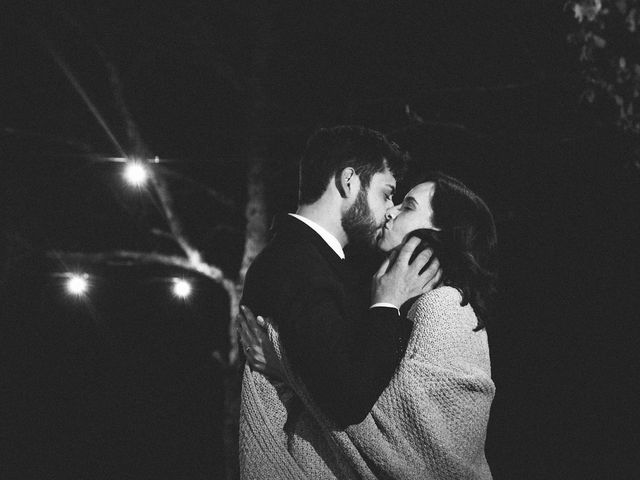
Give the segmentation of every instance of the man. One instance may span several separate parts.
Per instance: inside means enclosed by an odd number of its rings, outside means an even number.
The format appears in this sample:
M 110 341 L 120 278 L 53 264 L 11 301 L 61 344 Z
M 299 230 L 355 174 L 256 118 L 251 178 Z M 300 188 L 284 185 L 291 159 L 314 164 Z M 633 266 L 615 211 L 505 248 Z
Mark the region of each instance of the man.
M 410 329 L 409 321 L 400 316 L 399 309 L 407 300 L 430 290 L 437 281 L 438 264 L 435 260 L 420 274 L 430 259 L 430 251 L 423 251 L 409 265 L 409 258 L 417 242 L 407 243 L 390 269 L 387 261 L 374 276 L 370 298 L 359 294 L 354 274 L 345 263 L 343 248 L 349 243 L 363 243 L 373 246 L 381 233 L 387 209 L 392 208 L 397 176 L 404 167 L 404 155 L 380 133 L 361 127 L 342 127 L 320 130 L 310 138 L 300 163 L 299 207 L 296 213 L 275 219 L 275 237 L 255 260 L 247 274 L 242 302 L 256 314 L 273 318 L 290 361 L 309 392 L 326 415 L 340 428 L 360 422 L 368 413 L 390 380 L 402 357 Z M 241 438 L 252 433 L 241 428 Z M 252 452 L 241 452 L 246 460 Z M 265 394 L 256 389 L 255 395 Z

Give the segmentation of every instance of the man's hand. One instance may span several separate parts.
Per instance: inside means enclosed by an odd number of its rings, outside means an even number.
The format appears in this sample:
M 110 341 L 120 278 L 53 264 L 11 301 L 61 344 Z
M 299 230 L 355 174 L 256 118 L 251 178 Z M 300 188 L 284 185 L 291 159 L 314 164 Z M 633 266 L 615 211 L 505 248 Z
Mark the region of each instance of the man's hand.
M 373 277 L 372 288 L 372 304 L 379 303 L 390 303 L 399 308 L 408 300 L 433 289 L 438 285 L 441 277 L 441 270 L 437 257 L 432 259 L 433 251 L 427 248 L 418 254 L 410 265 L 409 261 L 416 247 L 420 244 L 421 240 L 416 237 L 411 237 L 402 247 L 398 253 L 394 252 L 386 259 Z M 429 262 L 429 264 L 422 274 L 419 273 Z
M 237 317 L 238 321 L 238 328 L 244 350 L 244 353 L 251 368 L 273 378 L 280 380 L 284 378 L 280 361 L 270 340 L 266 331 L 266 323 L 270 321 L 260 316 L 256 317 L 249 308 L 240 305 L 240 312 Z

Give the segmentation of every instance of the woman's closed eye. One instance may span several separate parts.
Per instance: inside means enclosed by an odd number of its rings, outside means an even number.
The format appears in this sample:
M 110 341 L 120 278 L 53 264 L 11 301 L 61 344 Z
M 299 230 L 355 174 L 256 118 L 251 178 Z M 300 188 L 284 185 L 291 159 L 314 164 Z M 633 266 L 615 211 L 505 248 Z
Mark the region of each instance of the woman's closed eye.
M 401 208 L 404 210 L 415 210 L 417 205 L 416 201 L 411 197 L 409 197 L 404 199 L 403 203 Z

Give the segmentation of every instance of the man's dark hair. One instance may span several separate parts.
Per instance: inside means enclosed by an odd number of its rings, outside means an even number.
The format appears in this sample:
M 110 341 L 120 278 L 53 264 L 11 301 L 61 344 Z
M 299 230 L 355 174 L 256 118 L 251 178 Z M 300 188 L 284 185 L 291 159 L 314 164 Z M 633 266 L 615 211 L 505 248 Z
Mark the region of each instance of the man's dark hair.
M 359 176 L 362 188 L 367 189 L 373 174 L 384 171 L 387 166 L 398 182 L 404 170 L 408 155 L 400 150 L 396 144 L 388 140 L 382 133 L 360 126 L 337 126 L 332 128 L 324 128 L 317 131 L 310 137 L 303 155 L 300 161 L 299 180 L 299 205 L 308 205 L 318 200 L 324 192 L 329 182 L 333 178 L 339 185 L 339 174 L 344 168 L 352 167 Z

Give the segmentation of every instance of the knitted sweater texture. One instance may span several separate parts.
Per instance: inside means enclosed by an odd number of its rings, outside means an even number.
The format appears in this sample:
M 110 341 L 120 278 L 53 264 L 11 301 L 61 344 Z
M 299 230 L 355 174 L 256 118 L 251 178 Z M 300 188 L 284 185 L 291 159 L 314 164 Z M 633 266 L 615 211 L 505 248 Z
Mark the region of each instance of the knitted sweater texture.
M 491 378 L 488 342 L 485 330 L 473 332 L 478 321 L 470 305 L 462 306 L 459 291 L 450 287 L 441 287 L 420 297 L 411 308 L 409 316 L 414 326 L 405 355 L 390 383 L 362 423 L 339 430 L 313 402 L 300 379 L 290 367 L 276 331 L 270 328 L 270 335 L 279 353 L 287 379 L 286 384 L 272 382 L 262 375 L 245 367 L 241 404 L 240 433 L 240 466 L 243 479 L 466 479 L 492 479 L 484 452 L 487 424 L 495 388 Z M 297 408 L 298 399 L 302 400 L 305 409 Z

